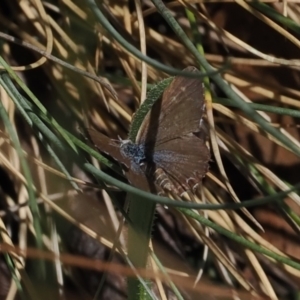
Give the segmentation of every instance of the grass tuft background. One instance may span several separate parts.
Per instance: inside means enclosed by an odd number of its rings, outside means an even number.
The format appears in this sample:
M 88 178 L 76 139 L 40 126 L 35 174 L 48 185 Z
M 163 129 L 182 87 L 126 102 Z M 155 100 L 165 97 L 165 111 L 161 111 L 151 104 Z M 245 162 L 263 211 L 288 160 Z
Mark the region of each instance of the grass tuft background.
M 299 4 L 295 1 L 267 1 L 263 2 L 229 1 L 92 1 L 39 1 L 2 0 L 0 6 L 0 231 L 0 299 L 201 299 L 231 299 L 238 296 L 242 299 L 295 299 L 299 297 L 300 260 L 299 241 L 299 154 L 299 65 Z M 178 209 L 171 199 L 156 205 L 156 213 L 143 218 L 155 221 L 146 230 L 149 235 L 151 252 L 145 266 L 135 271 L 126 250 L 145 248 L 145 244 L 131 244 L 126 200 L 131 199 L 137 213 L 153 200 L 158 202 L 164 199 L 144 194 L 127 186 L 119 167 L 111 158 L 102 155 L 95 150 L 84 134 L 86 127 L 93 128 L 112 138 L 127 138 L 133 115 L 146 98 L 155 98 L 157 83 L 176 74 L 189 65 L 197 66 L 205 74 L 207 121 L 210 135 L 209 144 L 212 155 L 209 173 L 192 199 L 185 199 L 186 207 Z M 130 289 L 132 281 L 125 281 L 130 277 L 139 290 L 135 292 Z M 148 247 L 148 238 L 143 239 Z

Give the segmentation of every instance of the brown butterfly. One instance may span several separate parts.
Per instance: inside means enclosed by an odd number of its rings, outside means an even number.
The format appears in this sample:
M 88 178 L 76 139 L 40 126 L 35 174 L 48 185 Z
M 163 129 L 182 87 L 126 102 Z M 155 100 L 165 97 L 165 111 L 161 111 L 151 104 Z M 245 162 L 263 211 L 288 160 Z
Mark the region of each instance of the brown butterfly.
M 122 164 L 126 176 L 129 182 L 134 186 L 141 189 L 155 193 L 159 193 L 165 190 L 174 192 L 179 195 L 186 191 L 193 189 L 201 182 L 208 170 L 208 163 L 210 159 L 210 153 L 206 145 L 206 132 L 203 128 L 203 116 L 205 109 L 205 105 L 203 85 L 201 79 L 176 76 L 172 82 L 164 92 L 160 100 L 157 100 L 144 119 L 140 127 L 135 143 L 129 140 L 113 140 L 94 130 L 88 130 L 91 139 L 99 151 L 103 152 L 109 155 L 117 161 Z M 184 71 L 201 73 L 194 67 L 189 66 Z

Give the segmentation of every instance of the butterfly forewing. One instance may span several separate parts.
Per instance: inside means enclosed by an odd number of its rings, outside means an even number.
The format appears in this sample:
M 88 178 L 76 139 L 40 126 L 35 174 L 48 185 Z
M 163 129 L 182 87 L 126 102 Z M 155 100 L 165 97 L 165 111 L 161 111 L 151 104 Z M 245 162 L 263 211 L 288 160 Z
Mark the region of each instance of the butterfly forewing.
M 88 134 L 91 140 L 97 149 L 101 152 L 107 154 L 120 163 L 124 165 L 128 168 L 130 167 L 130 159 L 122 155 L 120 148 L 120 141 L 111 139 L 99 132 L 95 130 L 91 129 L 87 129 Z
M 200 79 L 177 76 L 168 87 L 163 94 L 162 98 L 155 103 L 152 108 L 146 116 L 139 131 L 137 139 L 137 143 L 153 144 L 158 145 L 170 140 L 187 134 L 193 132 L 199 132 L 199 124 L 203 114 L 205 105 L 203 93 L 204 94 L 202 82 Z M 201 73 L 194 67 L 187 67 L 184 71 Z

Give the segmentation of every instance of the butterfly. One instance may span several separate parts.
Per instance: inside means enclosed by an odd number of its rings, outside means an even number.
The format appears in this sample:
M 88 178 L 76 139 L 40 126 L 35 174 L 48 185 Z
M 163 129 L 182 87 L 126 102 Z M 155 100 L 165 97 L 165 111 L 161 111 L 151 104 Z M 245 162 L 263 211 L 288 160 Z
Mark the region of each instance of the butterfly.
M 202 81 L 198 78 L 191 78 L 180 76 L 176 76 L 164 92 L 161 98 L 155 102 L 145 117 L 139 129 L 135 142 L 128 140 L 114 140 L 92 129 L 88 129 L 88 133 L 95 146 L 99 151 L 107 154 L 120 163 L 129 182 L 137 188 L 154 193 L 161 193 L 169 191 L 181 196 L 186 191 L 195 189 L 202 181 L 209 168 L 210 152 L 206 145 L 207 135 L 203 125 L 203 117 L 205 109 L 204 91 Z M 194 67 L 190 66 L 183 70 L 188 72 L 201 73 Z

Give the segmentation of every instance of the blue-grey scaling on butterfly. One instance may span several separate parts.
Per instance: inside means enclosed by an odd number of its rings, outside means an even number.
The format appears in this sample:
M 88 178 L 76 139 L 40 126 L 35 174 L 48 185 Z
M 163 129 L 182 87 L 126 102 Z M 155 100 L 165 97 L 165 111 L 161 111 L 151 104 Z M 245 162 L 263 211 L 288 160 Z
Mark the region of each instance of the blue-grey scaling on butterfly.
M 99 151 L 107 154 L 120 163 L 129 182 L 134 186 L 143 190 L 158 194 L 168 190 L 181 196 L 183 192 L 195 189 L 208 171 L 210 157 L 210 153 L 206 145 L 206 132 L 203 128 L 203 116 L 205 109 L 204 91 L 202 81 L 198 78 L 191 78 L 180 76 L 176 76 L 164 92 L 161 98 L 156 101 L 144 119 L 139 129 L 135 143 L 129 140 L 113 140 L 94 130 L 88 129 L 89 136 Z M 200 72 L 194 67 L 190 66 L 183 70 L 189 72 Z

